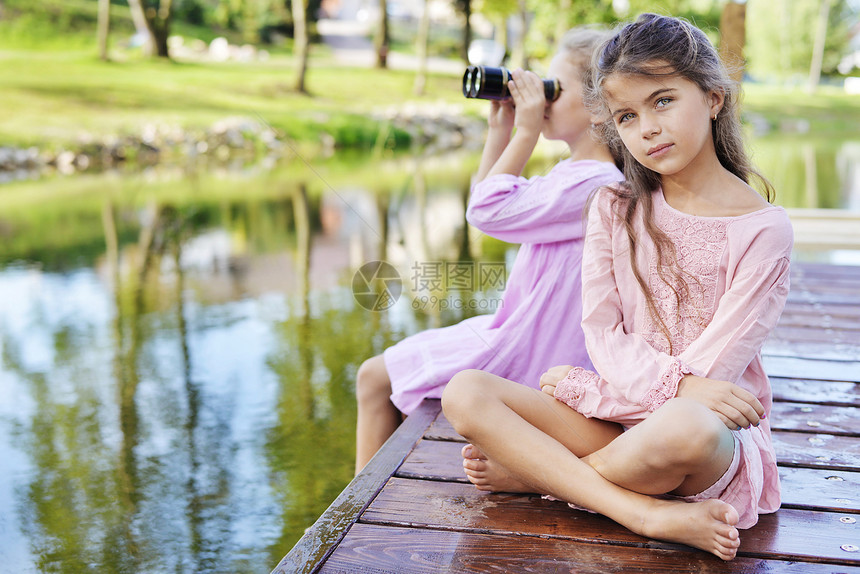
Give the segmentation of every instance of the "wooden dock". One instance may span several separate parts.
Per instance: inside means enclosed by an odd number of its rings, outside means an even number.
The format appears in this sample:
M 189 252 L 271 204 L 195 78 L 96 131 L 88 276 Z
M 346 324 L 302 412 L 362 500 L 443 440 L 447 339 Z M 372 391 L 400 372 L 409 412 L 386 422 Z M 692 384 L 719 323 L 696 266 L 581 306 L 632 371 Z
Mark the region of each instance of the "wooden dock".
M 441 414 L 439 401 L 425 401 L 274 569 L 273 574 L 322 573 L 555 572 L 597 573 L 616 572 L 778 573 L 809 574 L 860 572 L 860 410 L 860 268 L 796 263 L 792 270 L 792 290 L 784 313 L 765 349 L 765 363 L 772 382 L 775 401 L 771 419 L 782 484 L 783 505 L 777 513 L 763 516 L 754 528 L 742 531 L 739 556 L 728 564 L 705 552 L 638 536 L 603 516 L 572 510 L 564 503 L 544 500 L 535 495 L 481 493 L 465 480 L 459 452 L 463 442 Z

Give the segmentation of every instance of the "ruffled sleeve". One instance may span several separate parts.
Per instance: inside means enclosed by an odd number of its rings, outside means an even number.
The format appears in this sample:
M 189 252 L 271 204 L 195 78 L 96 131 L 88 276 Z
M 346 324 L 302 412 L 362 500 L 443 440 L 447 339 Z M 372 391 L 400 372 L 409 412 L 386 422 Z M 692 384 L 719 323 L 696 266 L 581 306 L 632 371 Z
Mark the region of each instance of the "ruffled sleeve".
M 589 160 L 573 162 L 569 161 L 559 162 L 547 176 L 536 176 L 529 179 L 505 174 L 491 176 L 475 185 L 472 190 L 466 216 L 469 223 L 489 235 L 511 243 L 546 243 L 576 239 L 583 237 L 582 211 L 591 193 L 600 187 L 619 181 L 623 176 L 612 163 Z

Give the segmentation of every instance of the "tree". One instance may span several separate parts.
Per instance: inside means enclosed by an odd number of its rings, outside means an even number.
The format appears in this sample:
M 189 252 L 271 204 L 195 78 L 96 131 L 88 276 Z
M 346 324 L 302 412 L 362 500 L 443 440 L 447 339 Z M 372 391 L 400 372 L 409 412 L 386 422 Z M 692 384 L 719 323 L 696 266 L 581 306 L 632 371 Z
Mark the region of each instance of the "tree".
M 98 35 L 99 55 L 102 60 L 108 61 L 108 44 L 110 20 L 110 0 L 99 0 L 98 9 Z
M 454 8 L 464 16 L 464 23 L 462 39 L 461 56 L 465 62 L 468 62 L 468 52 L 472 39 L 471 19 L 472 9 L 472 4 L 471 0 L 454 0 Z
M 528 10 L 533 14 L 529 27 L 528 50 L 531 57 L 542 59 L 549 57 L 555 52 L 562 37 L 570 28 L 581 25 L 592 24 L 610 25 L 618 19 L 611 0 L 557 0 L 550 2 L 543 0 L 528 0 L 527 5 Z
M 143 8 L 141 4 L 141 0 L 128 0 L 131 16 L 135 26 L 136 33 L 144 38 L 141 48 L 144 55 L 152 55 L 153 49 L 153 41 L 151 32 L 147 23 Z
M 829 0 L 829 10 L 826 15 L 822 14 L 822 0 L 749 0 L 747 7 L 747 38 L 746 53 L 749 71 L 759 77 L 808 83 L 816 42 L 817 30 L 821 30 L 822 20 L 826 23 L 825 34 L 819 37 L 822 43 L 815 59 L 820 59 L 820 74 L 833 73 L 847 48 L 849 39 L 849 27 L 854 20 L 851 16 L 849 3 L 845 0 Z
M 292 0 L 292 12 L 294 28 L 294 53 L 298 66 L 296 86 L 296 90 L 301 93 L 307 93 L 306 83 L 306 78 L 309 50 L 309 39 L 306 6 L 306 0 Z
M 746 39 L 746 2 L 727 1 L 723 9 L 720 21 L 720 39 L 719 50 L 721 58 L 728 69 L 733 79 L 738 82 L 742 81 L 745 65 L 744 50 Z
M 375 37 L 376 63 L 376 68 L 387 68 L 387 57 L 390 46 L 390 40 L 387 3 L 387 0 L 379 0 L 379 9 L 377 27 Z
M 822 0 L 816 26 L 815 38 L 812 55 L 807 91 L 811 94 L 815 92 L 818 86 L 821 74 L 825 43 L 827 34 L 828 22 L 831 0 Z
M 141 19 L 145 25 L 149 35 L 149 43 L 154 49 L 154 54 L 159 57 L 170 58 L 167 40 L 170 32 L 170 24 L 172 0 L 127 0 L 128 1 L 136 27 Z
M 506 54 L 508 50 L 508 28 L 507 23 L 508 19 L 518 11 L 518 4 L 517 0 L 483 0 L 477 7 L 477 11 L 494 24 L 494 35 L 493 39 L 500 45 L 505 48 Z
M 429 0 L 425 0 L 419 25 L 416 41 L 418 64 L 418 70 L 413 88 L 413 92 L 417 95 L 423 95 L 425 90 L 427 75 L 427 65 L 430 21 Z

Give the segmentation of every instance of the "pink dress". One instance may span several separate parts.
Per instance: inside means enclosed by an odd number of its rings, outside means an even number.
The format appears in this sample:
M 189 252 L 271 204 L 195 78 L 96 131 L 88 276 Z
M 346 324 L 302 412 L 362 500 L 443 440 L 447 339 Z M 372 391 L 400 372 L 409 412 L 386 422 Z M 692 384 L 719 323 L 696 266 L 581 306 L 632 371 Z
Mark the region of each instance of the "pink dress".
M 510 175 L 499 175 L 487 178 L 473 187 L 467 212 L 468 222 L 483 232 L 506 242 L 522 243 L 507 281 L 503 298 L 495 314 L 477 316 L 448 327 L 420 332 L 385 350 L 383 356 L 392 386 L 391 400 L 403 413 L 410 413 L 425 398 L 439 398 L 446 384 L 454 374 L 465 369 L 479 369 L 538 388 L 540 375 L 550 367 L 560 364 L 591 366 L 584 345 L 581 327 L 581 264 L 584 227 L 581 215 L 587 199 L 598 187 L 621 181 L 623 176 L 612 163 L 562 160 L 546 175 L 527 179 Z
M 772 399 L 770 384 L 763 368 L 760 349 L 782 313 L 789 288 L 789 262 L 794 234 L 786 212 L 775 205 L 738 217 L 699 217 L 679 212 L 667 204 L 660 189 L 653 194 L 655 222 L 675 244 L 680 267 L 697 279 L 690 282 L 689 300 L 678 308 L 669 288 L 657 277 L 655 249 L 640 218 L 635 223 L 640 243 L 637 254 L 638 266 L 654 294 L 656 304 L 671 333 L 672 352 L 656 321 L 652 319 L 631 268 L 627 235 L 621 219 L 615 215 L 611 206 L 612 192 L 601 189 L 589 214 L 583 264 L 583 329 L 588 350 L 596 372 L 576 367 L 556 388 L 555 396 L 582 414 L 631 426 L 637 424 L 675 395 L 684 373 L 733 382 L 754 394 L 770 414 Z M 717 497 L 738 509 L 741 529 L 756 524 L 759 513 L 775 512 L 780 504 L 779 480 L 768 419 L 763 419 L 759 426 L 733 432 L 740 452 L 739 466 L 725 489 Z

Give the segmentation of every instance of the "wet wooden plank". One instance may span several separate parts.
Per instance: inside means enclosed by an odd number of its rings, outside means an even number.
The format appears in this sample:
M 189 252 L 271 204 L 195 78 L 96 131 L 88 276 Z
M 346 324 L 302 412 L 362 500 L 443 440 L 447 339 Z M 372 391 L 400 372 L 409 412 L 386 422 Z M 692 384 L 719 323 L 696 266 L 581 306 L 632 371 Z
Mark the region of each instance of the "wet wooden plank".
M 848 469 L 811 468 L 802 466 L 780 467 L 780 472 L 783 503 L 790 507 L 851 512 L 860 512 L 860 472 Z M 468 484 L 462 466 L 460 451 L 463 443 L 447 441 L 425 440 L 418 443 L 395 474 L 399 478 L 456 482 Z
M 767 374 L 772 377 L 797 378 L 838 381 L 860 382 L 860 361 L 849 360 L 844 361 L 818 360 L 814 359 L 763 355 L 763 361 Z
M 271 573 L 274 574 L 298 574 L 311 573 L 337 545 L 350 527 L 398 467 L 442 409 L 439 401 L 424 401 L 403 423 L 368 464 L 350 483 L 324 513 L 308 530 Z
M 860 329 L 849 330 L 829 327 L 801 325 L 802 326 L 778 326 L 767 340 L 765 346 L 769 345 L 773 341 L 782 341 L 787 345 L 793 345 L 793 349 L 799 352 L 805 352 L 803 346 L 804 342 L 815 342 L 821 344 L 827 343 L 835 345 L 856 345 L 860 338 Z
M 833 308 L 820 306 L 816 308 L 805 306 L 801 309 L 790 311 L 788 305 L 778 324 L 777 329 L 790 326 L 815 328 L 815 324 L 824 329 L 835 329 L 841 331 L 860 331 L 860 307 L 840 307 L 838 311 Z
M 854 382 L 830 381 L 823 381 L 804 378 L 797 379 L 781 377 L 770 377 L 775 404 L 782 401 L 792 402 L 813 403 L 828 405 L 849 407 L 860 404 L 860 385 Z
M 777 430 L 844 435 L 860 435 L 860 411 L 855 407 L 841 407 L 808 403 L 778 402 L 773 404 L 770 418 L 772 430 Z
M 471 485 L 447 482 L 409 480 L 395 477 L 391 479 L 363 514 L 361 522 L 417 528 L 430 528 L 499 534 L 560 537 L 580 542 L 676 549 L 682 546 L 643 538 L 603 516 L 570 509 L 565 503 L 549 501 L 533 495 L 480 493 Z M 858 525 L 842 523 L 842 514 L 804 510 L 781 509 L 777 514 L 761 515 L 758 525 L 742 532 L 739 556 L 824 562 L 860 566 L 860 557 L 841 549 L 841 545 L 857 543 Z
M 860 281 L 860 266 L 840 265 L 818 262 L 793 262 L 791 266 L 792 275 L 815 276 L 824 276 L 833 275 L 842 277 L 851 276 L 858 278 Z
M 728 564 L 704 553 L 633 547 L 613 547 L 610 552 L 604 544 L 572 543 L 566 539 L 498 535 L 477 533 L 403 528 L 358 523 L 320 570 L 320 574 L 353 574 L 357 572 L 372 572 L 376 574 L 413 574 L 509 572 L 528 574 L 556 574 L 560 572 L 575 572 L 579 574 L 635 573 L 642 574 L 662 573 L 735 574 L 759 574 L 763 572 L 779 574 L 829 574 L 860 571 L 852 567 L 739 557 Z
M 773 443 L 779 465 L 800 466 L 815 468 L 839 470 L 860 468 L 860 437 L 784 432 L 777 431 L 773 433 Z
M 826 265 L 818 268 L 809 267 L 804 263 L 794 263 L 791 272 L 791 284 L 792 288 L 800 288 L 810 285 L 821 285 L 825 286 L 834 285 L 852 285 L 856 286 L 860 279 L 859 266 Z
M 860 366 L 860 345 L 845 343 L 827 343 L 812 341 L 807 342 L 801 350 L 795 349 L 796 342 L 777 339 L 772 339 L 763 348 L 762 353 L 765 360 L 776 357 L 781 357 L 795 359 L 803 359 L 840 361 L 853 361 Z
M 860 513 L 860 471 L 838 471 L 791 467 L 779 467 L 783 508 L 808 509 L 822 510 L 835 512 Z
M 860 295 L 852 293 L 843 293 L 827 291 L 815 291 L 804 289 L 799 289 L 792 287 L 787 298 L 787 302 L 814 303 L 853 306 L 860 304 Z
M 829 284 L 822 283 L 817 285 L 808 283 L 792 285 L 788 299 L 791 301 L 804 302 L 809 304 L 822 303 L 829 303 L 843 305 L 857 305 L 860 300 L 860 290 L 858 290 L 856 282 L 846 283 L 841 284 L 837 281 L 834 281 Z
M 799 352 L 805 352 L 803 345 L 807 342 L 815 342 L 820 344 L 829 343 L 835 345 L 856 345 L 860 339 L 860 329 L 843 329 L 818 325 L 813 327 L 808 325 L 788 326 L 783 325 L 775 328 L 771 335 L 765 343 L 765 347 L 774 340 L 783 341 L 787 345 L 793 345 L 793 349 Z

